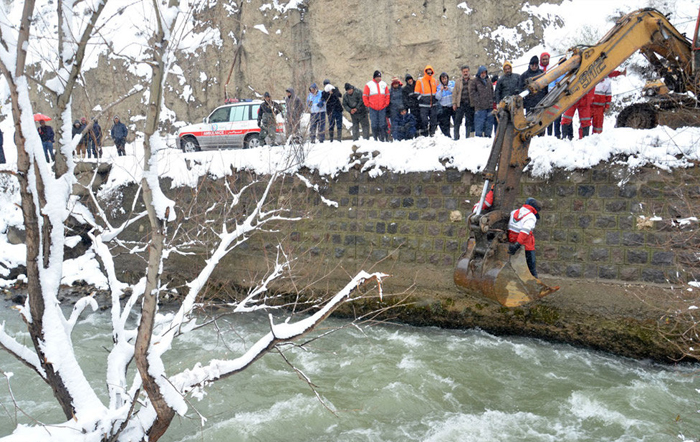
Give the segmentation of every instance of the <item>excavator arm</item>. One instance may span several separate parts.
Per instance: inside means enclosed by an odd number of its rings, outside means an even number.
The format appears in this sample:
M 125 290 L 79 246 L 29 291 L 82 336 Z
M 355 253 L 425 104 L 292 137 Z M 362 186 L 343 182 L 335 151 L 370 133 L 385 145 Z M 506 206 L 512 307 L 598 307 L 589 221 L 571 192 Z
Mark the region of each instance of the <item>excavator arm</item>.
M 482 174 L 485 181 L 476 212 L 469 217 L 470 237 L 467 251 L 458 261 L 454 276 L 455 284 L 465 291 L 480 294 L 510 308 L 531 302 L 556 291 L 530 275 L 521 253 L 513 257 L 507 254 L 507 221 L 520 189 L 520 183 L 523 171 L 529 161 L 528 154 L 531 139 L 546 129 L 551 123 L 592 89 L 616 68 L 639 50 L 667 81 L 672 80 L 677 89 L 688 89 L 698 95 L 698 84 L 693 75 L 693 52 L 691 43 L 673 27 L 664 15 L 653 9 L 642 9 L 626 15 L 618 20 L 613 28 L 594 46 L 571 48 L 566 56 L 544 74 L 530 80 L 522 94 L 505 98 L 498 106 L 498 127 L 490 155 Z M 523 106 L 523 97 L 528 93 L 537 93 L 561 77 L 554 87 L 526 116 Z M 494 201 L 491 212 L 481 214 L 483 203 L 489 189 L 493 189 Z

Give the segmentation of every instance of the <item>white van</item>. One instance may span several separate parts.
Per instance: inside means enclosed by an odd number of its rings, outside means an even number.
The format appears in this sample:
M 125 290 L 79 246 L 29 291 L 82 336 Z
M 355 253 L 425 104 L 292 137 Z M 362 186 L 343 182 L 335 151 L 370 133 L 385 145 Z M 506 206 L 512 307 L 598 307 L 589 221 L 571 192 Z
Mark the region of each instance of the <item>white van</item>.
M 184 126 L 178 132 L 179 145 L 184 152 L 193 152 L 203 150 L 210 150 L 230 148 L 250 148 L 262 145 L 259 137 L 260 129 L 257 124 L 258 110 L 262 102 L 261 100 L 254 100 L 228 104 L 218 107 L 207 117 L 203 119 L 203 123 Z M 277 142 L 284 143 L 284 119 L 280 113 L 277 117 Z M 284 108 L 284 103 L 280 104 Z

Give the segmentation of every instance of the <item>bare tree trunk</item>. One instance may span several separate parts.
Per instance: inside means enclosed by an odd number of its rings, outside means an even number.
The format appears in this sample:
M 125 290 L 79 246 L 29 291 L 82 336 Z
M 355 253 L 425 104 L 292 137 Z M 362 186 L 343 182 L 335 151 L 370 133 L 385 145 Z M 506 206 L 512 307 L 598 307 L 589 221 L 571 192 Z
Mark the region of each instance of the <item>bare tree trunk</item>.
M 149 372 L 150 365 L 148 358 L 157 309 L 159 276 L 165 235 L 165 221 L 167 214 L 159 219 L 154 202 L 154 186 L 158 186 L 158 182 L 149 181 L 150 173 L 157 175 L 158 170 L 152 170 L 152 157 L 158 153 L 153 152 L 152 137 L 157 132 L 163 91 L 163 83 L 166 73 L 164 57 L 168 46 L 163 27 L 163 18 L 159 14 L 158 0 L 152 0 L 156 12 L 158 27 L 155 37 L 154 60 L 152 64 L 153 75 L 151 81 L 147 118 L 145 127 L 144 158 L 143 198 L 151 225 L 151 241 L 149 253 L 146 285 L 142 307 L 142 314 L 135 345 L 135 360 L 146 392 L 157 414 L 157 418 L 148 432 L 149 441 L 155 442 L 165 433 L 175 415 L 175 411 L 165 400 L 155 378 Z M 176 0 L 170 0 L 169 8 L 177 4 Z
M 71 418 L 74 413 L 71 397 L 63 381 L 46 357 L 43 348 L 44 335 L 43 318 L 45 309 L 41 277 L 40 276 L 41 266 L 47 266 L 51 241 L 50 237 L 51 225 L 47 217 L 44 217 L 42 227 L 39 227 L 38 213 L 30 180 L 32 175 L 36 178 L 37 196 L 41 205 L 45 204 L 44 185 L 41 175 L 34 169 L 35 165 L 25 147 L 26 141 L 21 124 L 21 113 L 18 86 L 14 79 L 23 76 L 26 58 L 25 44 L 28 42 L 32 16 L 35 4 L 35 0 L 27 0 L 24 5 L 17 45 L 16 69 L 14 75 L 8 71 L 4 63 L 1 68 L 8 84 L 10 90 L 18 159 L 18 179 L 20 186 L 23 216 L 26 233 L 26 255 L 28 300 L 32 322 L 27 326 L 40 362 L 46 373 L 46 381 L 51 387 L 66 417 Z M 43 250 L 43 262 L 38 262 Z

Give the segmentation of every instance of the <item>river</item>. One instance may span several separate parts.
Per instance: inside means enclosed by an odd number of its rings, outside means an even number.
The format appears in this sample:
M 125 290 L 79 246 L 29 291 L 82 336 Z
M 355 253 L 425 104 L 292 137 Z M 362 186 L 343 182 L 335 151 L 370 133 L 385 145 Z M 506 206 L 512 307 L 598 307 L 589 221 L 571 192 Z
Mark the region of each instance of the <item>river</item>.
M 700 436 L 700 395 L 694 365 L 662 366 L 525 338 L 503 338 L 472 330 L 459 331 L 385 324 L 362 328 L 347 327 L 314 342 L 307 350 L 288 348 L 284 354 L 310 378 L 332 413 L 316 397 L 314 393 L 277 354 L 269 354 L 248 370 L 211 386 L 202 401 L 192 398 L 188 417 L 177 418 L 161 441 L 293 442 L 298 441 L 460 441 L 657 441 L 698 440 Z M 175 351 L 170 354 L 171 372 L 193 366 L 196 361 L 231 352 L 237 354 L 265 330 L 267 317 L 260 315 L 250 318 L 228 316 L 219 320 L 219 334 L 212 328 L 198 330 L 178 341 Z M 42 422 L 61 422 L 62 415 L 47 386 L 6 353 L 0 353 L 2 371 L 15 373 L 10 382 L 18 404 L 25 413 Z M 104 397 L 105 351 L 111 344 L 107 312 L 92 314 L 77 325 L 73 336 L 85 345 L 78 353 L 88 376 Z M 5 381 L 0 387 L 0 436 L 11 432 L 17 420 L 26 424 L 32 421 L 15 410 Z M 10 331 L 19 331 L 23 325 L 3 301 L 1 316 Z M 344 322 L 331 318 L 325 326 L 339 326 Z M 19 337 L 29 341 L 26 332 Z M 207 418 L 204 424 L 197 413 Z

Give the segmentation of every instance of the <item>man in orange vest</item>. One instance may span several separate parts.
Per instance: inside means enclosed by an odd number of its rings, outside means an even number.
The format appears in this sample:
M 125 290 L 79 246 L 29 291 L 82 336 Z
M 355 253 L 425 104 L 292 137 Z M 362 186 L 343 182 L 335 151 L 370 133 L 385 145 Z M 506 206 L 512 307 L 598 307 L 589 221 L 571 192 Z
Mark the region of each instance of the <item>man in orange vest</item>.
M 388 86 L 382 79 L 382 75 L 380 71 L 376 70 L 373 75 L 373 79 L 365 85 L 363 93 L 363 102 L 369 110 L 370 116 L 370 120 L 373 136 L 377 141 L 388 141 L 388 128 L 386 114 L 386 110 L 390 101 L 390 91 Z
M 416 82 L 415 92 L 418 96 L 418 101 L 420 109 L 422 135 L 428 135 L 433 136 L 438 126 L 437 116 L 438 118 L 438 101 L 435 96 L 437 92 L 437 83 L 433 76 L 434 72 L 432 66 L 427 65 L 424 70 L 425 75 Z

